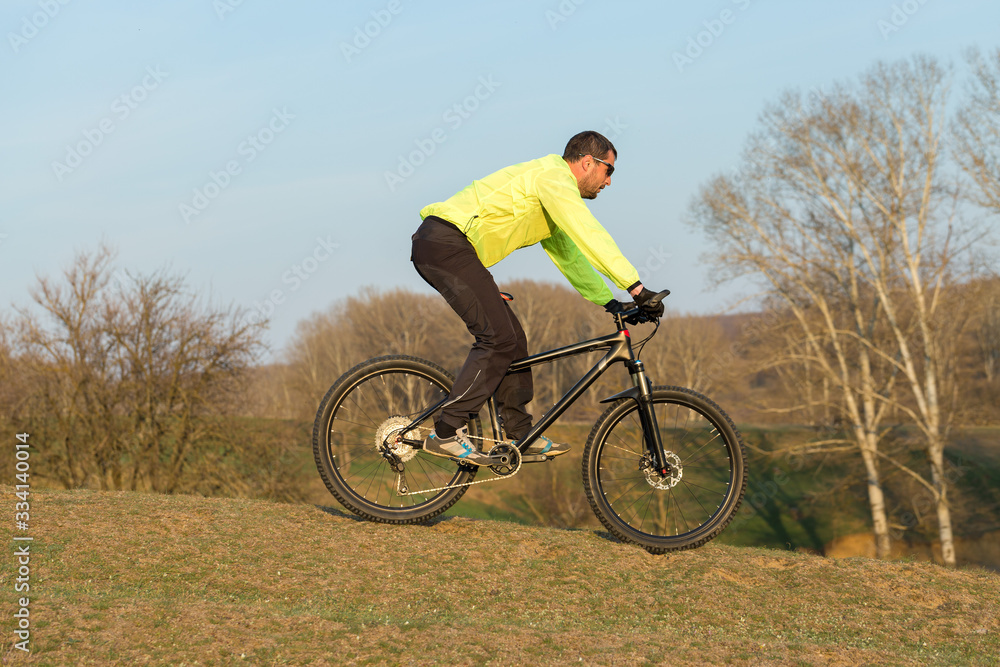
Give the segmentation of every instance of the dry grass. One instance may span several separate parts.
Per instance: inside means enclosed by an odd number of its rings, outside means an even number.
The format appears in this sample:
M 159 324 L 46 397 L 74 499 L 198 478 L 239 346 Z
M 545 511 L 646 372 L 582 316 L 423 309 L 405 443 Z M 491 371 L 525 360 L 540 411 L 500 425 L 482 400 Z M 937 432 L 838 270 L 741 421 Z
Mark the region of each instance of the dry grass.
M 522 664 L 831 664 L 995 664 L 1000 647 L 1000 576 L 980 570 L 951 571 L 923 563 L 880 562 L 866 559 L 830 560 L 799 553 L 710 545 L 699 550 L 658 557 L 612 541 L 603 532 L 527 527 L 509 523 L 450 518 L 425 526 L 385 526 L 358 521 L 336 509 L 256 501 L 142 494 L 57 491 L 33 494 L 32 654 L 26 658 L 10 650 L 10 614 L 5 614 L 4 659 L 27 664 Z M 13 607 L 12 559 L 8 554 L 1 566 L 4 609 Z M 13 489 L 0 486 L 12 509 Z M 8 521 L 1 536 L 11 544 Z

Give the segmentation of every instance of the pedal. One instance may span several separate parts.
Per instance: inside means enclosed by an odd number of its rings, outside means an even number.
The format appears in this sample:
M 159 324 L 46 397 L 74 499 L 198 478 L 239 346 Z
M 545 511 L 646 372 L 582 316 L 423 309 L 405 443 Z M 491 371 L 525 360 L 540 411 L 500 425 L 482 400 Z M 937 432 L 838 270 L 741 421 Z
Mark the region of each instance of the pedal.
M 505 465 L 509 464 L 509 460 L 505 460 L 498 456 L 493 456 L 489 462 L 477 463 L 464 459 L 460 459 L 456 457 L 448 457 L 450 461 L 468 466 L 481 467 L 490 467 L 500 465 Z M 543 454 L 538 454 L 534 455 L 521 455 L 521 463 L 543 462 L 552 460 L 556 457 Z
M 492 459 L 489 461 L 478 463 L 467 459 L 463 459 L 456 457 L 448 457 L 448 460 L 460 465 L 471 469 L 487 467 L 494 465 L 495 463 Z

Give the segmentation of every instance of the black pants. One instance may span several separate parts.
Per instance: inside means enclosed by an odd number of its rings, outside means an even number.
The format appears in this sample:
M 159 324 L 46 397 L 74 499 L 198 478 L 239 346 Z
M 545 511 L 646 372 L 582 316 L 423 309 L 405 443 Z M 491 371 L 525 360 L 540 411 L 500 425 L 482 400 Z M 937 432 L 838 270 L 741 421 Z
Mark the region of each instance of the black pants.
M 477 413 L 492 394 L 496 394 L 500 418 L 507 436 L 516 440 L 525 436 L 530 428 L 532 416 L 524 408 L 534 395 L 530 369 L 504 377 L 510 362 L 528 355 L 526 337 L 520 324 L 508 304 L 502 297 L 492 276 L 479 259 L 472 245 L 456 226 L 433 216 L 426 218 L 413 236 L 411 261 L 422 278 L 439 292 L 466 324 L 476 341 L 457 377 L 448 401 L 436 422 L 458 429 Z

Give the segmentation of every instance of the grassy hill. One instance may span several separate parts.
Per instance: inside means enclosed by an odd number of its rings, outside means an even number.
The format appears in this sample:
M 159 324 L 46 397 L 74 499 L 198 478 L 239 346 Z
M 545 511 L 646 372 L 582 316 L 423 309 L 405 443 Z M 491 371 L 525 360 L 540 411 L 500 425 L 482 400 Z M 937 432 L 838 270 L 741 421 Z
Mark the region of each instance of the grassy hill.
M 949 571 L 926 563 L 826 559 L 801 553 L 711 544 L 697 551 L 658 556 L 615 542 L 604 532 L 531 527 L 507 522 L 448 517 L 425 526 L 386 526 L 358 521 L 338 509 L 257 501 L 127 493 L 49 491 L 32 494 L 31 655 L 11 650 L 14 562 L 9 550 L 2 563 L 4 659 L 23 664 L 486 664 L 852 664 L 995 664 L 1000 650 L 1000 575 L 980 570 Z M 4 486 L 4 496 L 13 512 L 13 487 Z M 12 545 L 9 520 L 0 536 Z
M 716 541 L 730 546 L 754 546 L 840 556 L 875 555 L 870 512 L 860 457 L 852 451 L 807 457 L 776 454 L 785 448 L 830 436 L 807 428 L 790 426 L 761 428 L 744 425 L 741 432 L 748 447 L 749 480 L 744 503 L 735 520 Z M 496 519 L 529 525 L 587 529 L 602 528 L 587 501 L 581 481 L 582 452 L 591 424 L 556 423 L 550 430 L 551 438 L 573 445 L 569 453 L 549 463 L 524 466 L 517 476 L 498 483 L 481 484 L 471 488 L 448 514 L 485 519 Z M 1000 570 L 1000 428 L 969 429 L 948 449 L 952 485 L 950 493 L 959 563 Z M 940 562 L 936 520 L 930 494 L 908 476 L 887 466 L 882 477 L 893 524 L 893 557 L 933 560 L 935 551 Z M 296 477 L 303 501 L 320 505 L 337 504 L 316 473 L 311 451 L 302 445 Z M 919 471 L 927 469 L 920 450 L 909 453 L 910 463 Z M 918 523 L 911 509 L 921 507 Z

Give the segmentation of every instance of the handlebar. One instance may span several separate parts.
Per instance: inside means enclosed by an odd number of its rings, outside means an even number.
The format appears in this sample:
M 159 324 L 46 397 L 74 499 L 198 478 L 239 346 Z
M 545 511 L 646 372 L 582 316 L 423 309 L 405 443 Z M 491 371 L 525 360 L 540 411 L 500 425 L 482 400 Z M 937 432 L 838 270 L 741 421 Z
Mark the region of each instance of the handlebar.
M 650 322 L 659 318 L 652 315 L 647 311 L 652 308 L 656 308 L 661 303 L 664 298 L 670 294 L 670 290 L 663 290 L 651 298 L 644 304 L 622 312 L 616 315 L 616 319 L 621 318 L 625 323 L 633 325 Z

